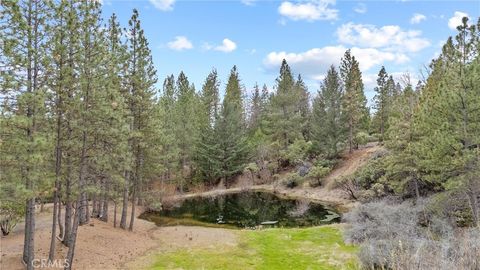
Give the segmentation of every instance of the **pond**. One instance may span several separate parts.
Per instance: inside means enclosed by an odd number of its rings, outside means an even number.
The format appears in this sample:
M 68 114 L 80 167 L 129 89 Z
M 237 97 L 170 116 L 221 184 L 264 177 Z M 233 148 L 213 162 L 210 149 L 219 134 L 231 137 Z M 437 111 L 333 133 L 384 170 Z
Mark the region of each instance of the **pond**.
M 154 222 L 159 226 L 188 225 L 196 225 L 214 227 L 224 227 L 253 228 L 260 225 L 264 226 L 285 227 L 303 227 L 327 224 L 339 222 L 340 216 L 332 209 L 321 204 L 308 201 L 281 198 L 271 193 L 261 192 L 243 192 L 239 193 L 229 194 L 213 197 L 197 197 L 184 200 L 174 207 L 157 212 L 149 212 L 143 214 L 139 217 Z

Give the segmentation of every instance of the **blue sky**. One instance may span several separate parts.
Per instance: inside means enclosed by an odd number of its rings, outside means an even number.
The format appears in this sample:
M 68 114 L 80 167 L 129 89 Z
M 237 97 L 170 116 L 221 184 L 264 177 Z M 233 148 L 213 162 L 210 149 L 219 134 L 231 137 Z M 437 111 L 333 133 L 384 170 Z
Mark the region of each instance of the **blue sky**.
M 420 70 L 439 52 L 444 41 L 451 35 L 455 34 L 454 28 L 462 16 L 469 16 L 475 23 L 480 15 L 480 1 L 392 1 L 368 1 L 312 0 L 298 1 L 220 0 L 199 1 L 165 0 L 103 0 L 103 16 L 107 18 L 115 11 L 124 27 L 126 26 L 133 7 L 138 9 L 144 30 L 149 41 L 160 84 L 168 74 L 177 75 L 182 69 L 199 90 L 211 69 L 215 66 L 224 87 L 229 72 L 233 65 L 237 65 L 245 89 L 248 94 L 256 82 L 274 87 L 281 59 L 286 58 L 295 73 L 301 73 L 312 93 L 316 93 L 323 75 L 331 64 L 337 65 L 346 48 L 352 48 L 352 53 L 359 59 L 364 77 L 365 89 L 368 99 L 372 98 L 376 75 L 383 64 L 389 72 L 396 76 L 408 71 L 413 79 L 417 79 Z

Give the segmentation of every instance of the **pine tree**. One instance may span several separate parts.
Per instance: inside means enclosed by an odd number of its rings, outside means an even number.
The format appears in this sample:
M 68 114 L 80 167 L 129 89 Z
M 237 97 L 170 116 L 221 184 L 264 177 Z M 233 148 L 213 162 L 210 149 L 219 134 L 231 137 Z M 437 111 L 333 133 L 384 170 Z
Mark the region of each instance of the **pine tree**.
M 1 133 L 8 133 L 2 136 L 8 140 L 2 143 L 10 145 L 7 154 L 15 165 L 9 169 L 19 171 L 8 174 L 18 177 L 9 181 L 18 182 L 23 181 L 25 192 L 27 191 L 25 211 L 25 230 L 23 259 L 28 269 L 33 269 L 35 228 L 35 199 L 38 195 L 44 180 L 49 179 L 46 168 L 48 157 L 49 142 L 46 135 L 45 103 L 46 94 L 44 73 L 46 62 L 45 53 L 47 40 L 50 38 L 46 30 L 50 9 L 43 1 L 31 0 L 27 1 L 3 1 L 0 19 L 0 34 L 2 41 L 2 55 L 0 59 L 2 66 L 1 78 L 2 88 L 0 95 L 7 97 L 3 108 L 7 111 L 9 116 L 1 121 L 9 127 Z
M 256 84 L 255 84 L 253 92 L 250 103 L 249 116 L 248 123 L 248 127 L 250 131 L 255 130 L 259 127 L 260 122 L 261 108 L 262 104 L 261 103 L 261 98 L 260 87 Z
M 221 164 L 219 158 L 221 152 L 217 140 L 217 133 L 215 128 L 219 117 L 219 82 L 216 69 L 212 71 L 205 80 L 200 96 L 200 100 L 201 104 L 199 118 L 199 136 L 195 144 L 195 161 L 199 176 L 212 185 L 220 177 L 221 169 Z
M 190 83 L 186 75 L 182 71 L 177 78 L 177 99 L 175 109 L 175 119 L 176 123 L 175 128 L 175 133 L 179 143 L 180 161 L 179 159 L 180 170 L 180 174 L 178 178 L 180 189 L 182 192 L 186 183 L 185 180 L 191 176 L 192 168 L 192 158 L 194 154 L 194 143 L 198 137 L 198 123 L 197 119 L 198 113 L 198 97 L 194 85 Z
M 89 167 L 91 166 L 92 158 L 95 154 L 94 139 L 93 133 L 98 132 L 97 120 L 99 116 L 99 106 L 98 101 L 100 92 L 99 89 L 103 83 L 99 74 L 103 73 L 101 68 L 105 50 L 104 49 L 103 37 L 104 33 L 101 26 L 101 7 L 99 3 L 95 1 L 85 1 L 80 3 L 78 8 L 79 20 L 79 33 L 80 49 L 78 52 L 78 86 L 76 93 L 78 99 L 78 115 L 76 115 L 75 124 L 74 128 L 79 131 L 79 139 L 78 144 L 79 148 L 78 173 L 78 193 L 76 203 L 75 215 L 73 221 L 69 242 L 69 247 L 66 259 L 69 263 L 70 270 L 72 268 L 78 230 L 78 226 L 88 223 L 90 212 L 88 204 L 88 187 Z
M 295 80 L 289 66 L 285 60 L 283 60 L 280 70 L 280 74 L 276 81 L 277 82 L 276 93 L 271 98 L 268 116 L 268 127 L 267 133 L 271 136 L 272 140 L 278 144 L 281 149 L 286 150 L 291 143 L 303 137 L 302 133 L 305 123 L 300 108 L 302 98 L 301 93 L 295 85 Z
M 122 42 L 122 31 L 118 22 L 115 14 L 113 14 L 108 21 L 108 26 L 105 39 L 105 56 L 103 60 L 105 68 L 104 72 L 106 76 L 105 84 L 99 87 L 102 91 L 97 95 L 98 109 L 99 113 L 97 126 L 102 126 L 95 133 L 95 146 L 97 150 L 95 157 L 94 164 L 92 164 L 94 177 L 100 179 L 100 188 L 96 193 L 98 200 L 94 200 L 93 205 L 95 216 L 99 216 L 104 221 L 108 221 L 108 211 L 110 199 L 116 196 L 114 187 L 119 187 L 123 185 L 125 180 L 123 175 L 131 161 L 130 153 L 128 150 L 129 124 L 127 105 L 124 97 L 126 90 L 125 69 L 126 51 L 126 47 Z
M 50 54 L 47 54 L 52 58 L 48 61 L 51 65 L 46 68 L 50 76 L 47 82 L 52 92 L 51 97 L 51 109 L 54 120 L 55 140 L 54 162 L 55 166 L 55 180 L 53 198 L 54 207 L 53 208 L 51 241 L 49 255 L 49 262 L 54 259 L 56 243 L 56 226 L 58 220 L 60 240 L 64 238 L 64 228 L 61 222 L 61 188 L 64 176 L 62 169 L 62 156 L 65 151 L 64 147 L 65 125 L 66 102 L 68 97 L 66 89 L 72 80 L 70 68 L 67 63 L 68 51 L 68 30 L 69 2 L 65 1 L 61 1 L 56 5 L 51 6 L 56 19 L 51 26 L 51 33 L 52 37 L 47 44 Z
M 344 92 L 343 107 L 343 113 L 348 130 L 348 140 L 349 150 L 351 153 L 356 146 L 355 137 L 358 131 L 365 128 L 366 123 L 368 123 L 369 116 L 368 109 L 366 106 L 367 101 L 364 92 L 364 87 L 358 61 L 351 54 L 350 50 L 347 50 L 341 60 L 340 73 L 343 83 L 345 94 Z
M 298 92 L 297 94 L 299 98 L 298 103 L 298 109 L 300 113 L 300 118 L 301 116 L 300 122 L 302 126 L 301 128 L 303 137 L 306 141 L 310 140 L 311 127 L 310 124 L 311 113 L 310 102 L 310 95 L 308 89 L 303 80 L 300 74 L 299 74 L 297 79 L 295 83 L 295 87 Z
M 479 154 L 480 144 L 480 87 L 479 64 L 480 58 L 478 48 L 479 44 L 477 27 L 474 25 L 468 26 L 468 19 L 464 18 L 461 26 L 457 27 L 459 32 L 455 38 L 449 38 L 443 48 L 440 57 L 431 63 L 432 73 L 428 79 L 421 97 L 419 105 L 420 109 L 417 122 L 420 132 L 420 138 L 415 147 L 419 161 L 417 165 L 419 169 L 428 173 L 424 180 L 437 183 L 447 190 L 461 192 L 469 203 L 473 223 L 478 226 L 480 222 L 479 211 L 480 207 L 478 196 L 480 189 L 478 174 L 480 170 Z
M 415 195 L 418 200 L 421 195 L 420 190 L 422 183 L 422 176 L 417 167 L 419 163 L 418 157 L 414 146 L 418 139 L 418 132 L 415 123 L 415 116 L 417 112 L 419 92 L 413 90 L 412 85 L 407 85 L 402 93 L 395 99 L 390 112 L 388 128 L 385 133 L 385 144 L 392 153 L 387 159 L 386 164 L 386 176 L 389 180 L 389 185 L 393 186 L 395 191 L 409 196 Z
M 388 121 L 391 108 L 393 102 L 395 97 L 395 83 L 392 76 L 388 76 L 384 66 L 382 67 L 378 74 L 377 82 L 377 86 L 375 89 L 376 94 L 374 98 L 375 106 L 376 110 L 376 117 L 379 123 L 380 141 L 384 140 L 385 131 L 388 129 Z
M 224 183 L 224 184 L 228 186 L 228 180 L 234 175 L 242 171 L 246 164 L 248 151 L 245 133 L 245 129 L 246 125 L 244 115 L 244 110 L 242 88 L 236 66 L 235 65 L 232 69 L 227 83 L 226 90 L 219 118 L 216 127 L 216 131 L 220 148 L 220 161 L 221 167 L 220 176 Z
M 164 136 L 162 139 L 163 144 L 161 157 L 163 166 L 165 171 L 162 177 L 162 184 L 166 180 L 172 180 L 173 175 L 176 173 L 179 167 L 179 144 L 178 139 L 174 131 L 176 127 L 176 114 L 175 110 L 176 106 L 176 97 L 177 91 L 175 83 L 175 79 L 173 75 L 166 77 L 163 86 L 163 93 L 158 104 L 160 111 L 163 111 L 162 124 L 161 129 L 164 130 Z
M 127 173 L 127 179 L 131 181 L 131 194 L 132 209 L 129 230 L 133 230 L 133 226 L 135 218 L 135 207 L 137 200 L 141 195 L 144 176 L 149 172 L 145 170 L 150 165 L 146 164 L 152 160 L 146 159 L 146 150 L 148 149 L 151 138 L 152 116 L 155 109 L 154 90 L 154 85 L 157 80 L 156 75 L 156 71 L 153 65 L 151 53 L 148 42 L 141 27 L 138 11 L 134 9 L 131 19 L 129 20 L 128 39 L 128 67 L 127 74 L 128 86 L 127 101 L 130 112 L 131 119 L 130 128 L 132 135 L 129 141 L 129 147 L 132 154 L 133 161 L 131 172 Z
M 312 124 L 313 140 L 319 152 L 324 154 L 328 157 L 336 157 L 339 152 L 339 145 L 344 139 L 346 129 L 344 126 L 342 114 L 342 107 L 343 91 L 340 77 L 334 66 L 331 66 L 327 73 L 317 97 L 313 100 L 313 115 Z

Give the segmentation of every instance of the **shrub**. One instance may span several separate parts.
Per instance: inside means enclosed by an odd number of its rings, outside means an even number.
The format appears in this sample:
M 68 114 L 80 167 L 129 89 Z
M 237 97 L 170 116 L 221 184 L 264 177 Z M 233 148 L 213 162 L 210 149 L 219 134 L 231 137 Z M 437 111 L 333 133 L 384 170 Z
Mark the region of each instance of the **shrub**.
M 312 180 L 309 182 L 312 187 L 318 186 L 322 185 L 322 180 L 330 173 L 331 169 L 332 168 L 320 166 L 315 166 L 311 168 L 310 171 L 307 176 L 307 177 Z
M 312 146 L 312 142 L 306 142 L 306 141 L 302 139 L 303 140 L 296 140 L 295 142 L 288 146 L 287 150 L 283 151 L 281 151 L 281 155 L 282 159 L 286 161 L 290 164 L 297 165 L 303 163 L 307 156 Z
M 303 183 L 304 179 L 304 177 L 302 177 L 296 173 L 288 173 L 282 181 L 282 185 L 288 188 L 294 188 L 298 186 Z
M 335 183 L 335 187 L 339 188 L 348 196 L 352 199 L 357 200 L 358 198 L 358 194 L 361 190 L 360 191 L 361 188 L 358 182 L 357 178 L 350 176 L 352 177 L 345 177 L 338 179 Z
M 369 141 L 369 134 L 368 134 L 364 132 L 359 132 L 355 135 L 354 139 L 354 143 L 357 145 L 364 145 L 368 143 Z
M 350 224 L 344 234 L 346 242 L 360 245 L 359 259 L 366 269 L 390 269 L 394 270 L 407 269 L 480 269 L 480 231 L 476 229 L 470 229 L 466 230 L 457 228 L 450 222 L 432 214 L 429 201 L 421 200 L 415 204 L 411 202 L 401 202 L 383 199 L 384 200 L 361 205 L 343 217 Z
M 315 166 L 327 167 L 331 168 L 331 169 L 335 167 L 339 161 L 338 159 L 326 159 L 320 158 L 315 162 Z

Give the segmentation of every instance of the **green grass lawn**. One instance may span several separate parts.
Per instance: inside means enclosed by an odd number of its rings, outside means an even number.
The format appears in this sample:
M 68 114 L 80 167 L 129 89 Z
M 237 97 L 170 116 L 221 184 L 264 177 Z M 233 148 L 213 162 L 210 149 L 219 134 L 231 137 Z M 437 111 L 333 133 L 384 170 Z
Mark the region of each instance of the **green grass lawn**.
M 357 250 L 356 246 L 344 245 L 339 226 L 331 225 L 301 229 L 268 229 L 257 231 L 238 231 L 240 242 L 236 247 L 211 249 L 203 249 L 183 250 L 157 255 L 155 262 L 149 269 L 225 269 L 231 270 L 258 269 L 313 269 L 356 269 L 357 264 L 355 254 Z

